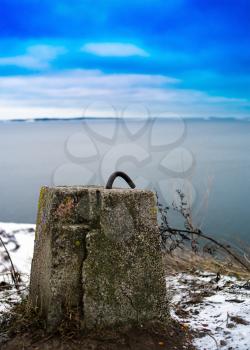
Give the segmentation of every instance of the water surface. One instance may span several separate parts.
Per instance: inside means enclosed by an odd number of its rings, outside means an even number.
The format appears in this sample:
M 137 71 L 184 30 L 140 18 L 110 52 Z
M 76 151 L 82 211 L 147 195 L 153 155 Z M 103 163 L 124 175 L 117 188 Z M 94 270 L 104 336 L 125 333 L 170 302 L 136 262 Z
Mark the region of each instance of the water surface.
M 152 124 L 144 124 L 137 121 L 130 121 L 117 127 L 112 120 L 95 120 L 83 125 L 83 121 L 17 122 L 0 123 L 0 221 L 34 223 L 36 218 L 37 202 L 41 185 L 64 184 L 104 184 L 113 168 L 125 169 L 135 180 L 138 187 L 147 187 L 157 189 L 161 199 L 165 198 L 170 205 L 175 196 L 175 190 L 179 185 L 189 195 L 195 222 L 201 225 L 202 229 L 218 237 L 242 241 L 249 244 L 250 240 L 250 127 L 249 121 L 225 120 L 189 120 L 185 122 L 162 120 Z M 116 185 L 124 185 L 118 181 Z

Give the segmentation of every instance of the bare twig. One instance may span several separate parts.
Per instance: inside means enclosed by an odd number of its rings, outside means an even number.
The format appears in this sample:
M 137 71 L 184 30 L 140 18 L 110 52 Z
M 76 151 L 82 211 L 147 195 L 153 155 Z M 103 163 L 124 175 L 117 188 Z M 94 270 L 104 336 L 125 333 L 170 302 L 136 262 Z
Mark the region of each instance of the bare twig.
M 173 210 L 177 211 L 185 220 L 184 225 L 184 229 L 175 228 L 171 227 L 169 220 L 169 207 L 163 207 L 159 202 L 157 197 L 159 212 L 161 216 L 161 223 L 159 228 L 160 230 L 162 245 L 164 249 L 168 249 L 170 254 L 177 248 L 183 249 L 185 245 L 185 242 L 190 242 L 192 251 L 198 254 L 198 245 L 199 243 L 197 239 L 199 237 L 209 241 L 226 253 L 236 261 L 243 267 L 248 271 L 250 271 L 250 266 L 248 263 L 249 261 L 244 254 L 242 258 L 230 249 L 228 245 L 223 244 L 212 237 L 204 233 L 194 225 L 192 221 L 191 208 L 189 205 L 184 193 L 180 190 L 176 190 L 177 193 L 180 199 L 180 205 L 173 204 Z M 207 250 L 212 256 L 216 250 L 211 248 Z
M 214 341 L 216 345 L 217 350 L 219 349 L 218 343 L 216 339 L 213 335 L 210 334 L 212 333 L 206 332 L 208 333 L 203 333 L 211 337 Z
M 0 236 L 0 241 L 5 251 L 5 252 L 7 255 L 11 265 L 11 274 L 15 287 L 17 290 L 17 291 L 19 290 L 18 279 L 18 274 L 15 269 L 14 265 L 8 250 L 6 246 L 1 237 Z
M 209 240 L 218 246 L 225 251 L 231 256 L 239 263 L 245 268 L 249 271 L 250 271 L 250 267 L 243 262 L 242 261 L 240 258 L 224 245 L 213 238 L 201 232 L 200 230 L 196 231 L 192 231 L 180 229 L 175 229 L 169 228 L 170 231 L 175 232 L 181 232 L 190 234 L 194 234 L 199 236 L 205 239 Z

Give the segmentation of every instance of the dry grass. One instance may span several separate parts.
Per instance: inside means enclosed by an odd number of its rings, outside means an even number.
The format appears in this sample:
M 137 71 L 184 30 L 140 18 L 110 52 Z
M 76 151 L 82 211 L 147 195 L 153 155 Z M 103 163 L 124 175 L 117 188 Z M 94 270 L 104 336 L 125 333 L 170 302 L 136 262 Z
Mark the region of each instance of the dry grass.
M 166 268 L 166 273 L 185 272 L 189 272 L 191 273 L 197 270 L 209 271 L 215 273 L 219 272 L 225 275 L 234 276 L 239 279 L 243 279 L 246 280 L 250 279 L 250 272 L 244 269 L 241 265 L 226 258 L 226 257 L 222 260 L 215 258 L 208 254 L 197 254 L 193 252 L 189 249 L 182 249 L 178 248 L 171 254 L 165 253 L 163 257 Z
M 74 322 L 62 322 L 58 329 L 51 333 L 46 332 L 45 326 L 35 311 L 30 308 L 25 300 L 14 307 L 10 316 L 5 323 L 0 325 L 1 330 L 0 339 L 0 348 L 4 350 L 12 350 L 21 349 L 31 350 L 33 349 L 42 350 L 46 349 L 51 350 L 111 350 L 142 350 L 151 349 L 160 350 L 166 345 L 169 350 L 195 350 L 192 344 L 193 334 L 189 329 L 185 329 L 174 320 L 165 324 L 157 322 L 152 322 L 131 327 L 120 326 L 95 330 L 87 332 L 83 329 L 75 326 Z M 1 345 L 1 335 L 5 332 L 5 336 Z
M 237 324 L 248 325 L 249 325 L 249 322 L 244 319 L 240 316 L 230 316 L 231 321 L 232 321 Z

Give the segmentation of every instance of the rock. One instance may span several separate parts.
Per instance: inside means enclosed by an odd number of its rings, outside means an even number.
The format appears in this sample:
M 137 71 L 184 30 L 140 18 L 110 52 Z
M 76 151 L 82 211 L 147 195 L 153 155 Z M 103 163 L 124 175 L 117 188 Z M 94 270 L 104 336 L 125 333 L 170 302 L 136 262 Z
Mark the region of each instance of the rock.
M 131 324 L 154 320 L 163 320 L 169 317 L 166 295 L 164 271 L 160 249 L 155 196 L 152 191 L 124 189 L 105 189 L 101 187 L 57 187 L 53 188 L 43 187 L 40 196 L 38 212 L 34 254 L 32 265 L 30 291 L 30 301 L 33 306 L 38 308 L 46 322 L 49 329 L 55 328 L 67 314 L 77 313 L 77 317 L 81 320 L 85 328 L 89 329 L 120 324 Z
M 228 343 L 224 340 L 220 340 L 220 345 L 222 346 L 226 346 L 227 344 Z

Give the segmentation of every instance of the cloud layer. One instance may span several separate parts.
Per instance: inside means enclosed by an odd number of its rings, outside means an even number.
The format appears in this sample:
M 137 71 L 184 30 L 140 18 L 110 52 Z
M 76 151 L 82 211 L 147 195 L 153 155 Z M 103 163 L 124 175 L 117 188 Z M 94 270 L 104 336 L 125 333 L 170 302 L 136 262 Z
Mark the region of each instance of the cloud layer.
M 135 45 L 128 43 L 109 43 L 105 42 L 107 43 L 87 43 L 80 49 L 84 52 L 90 53 L 98 56 L 105 57 L 122 57 L 139 56 L 146 57 L 150 55 L 144 50 L 140 48 Z
M 51 61 L 52 61 L 59 55 L 65 53 L 66 50 L 62 47 L 55 47 L 47 45 L 36 45 L 27 48 L 27 52 L 21 55 L 2 57 L 0 59 L 0 66 L 14 66 L 21 67 L 29 69 L 44 69 L 49 67 Z
M 250 104 L 246 99 L 230 98 L 219 96 L 210 96 L 203 92 L 195 90 L 188 90 L 179 88 L 181 82 L 174 78 L 160 75 L 134 74 L 107 74 L 97 70 L 69 70 L 60 72 L 40 75 L 5 77 L 0 78 L 1 97 L 0 102 L 0 119 L 21 118 L 62 117 L 80 117 L 84 116 L 93 117 L 114 117 L 113 108 L 118 111 L 116 116 L 122 116 L 122 111 L 128 107 L 133 115 L 133 107 L 136 112 L 138 105 L 144 106 L 153 117 L 159 116 L 172 117 L 179 116 L 196 117 L 216 115 L 229 116 L 236 114 L 240 116 L 244 115 L 244 108 Z M 100 103 L 110 107 L 106 108 L 97 107 Z M 89 112 L 86 114 L 86 107 Z

